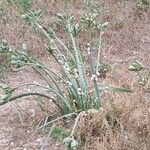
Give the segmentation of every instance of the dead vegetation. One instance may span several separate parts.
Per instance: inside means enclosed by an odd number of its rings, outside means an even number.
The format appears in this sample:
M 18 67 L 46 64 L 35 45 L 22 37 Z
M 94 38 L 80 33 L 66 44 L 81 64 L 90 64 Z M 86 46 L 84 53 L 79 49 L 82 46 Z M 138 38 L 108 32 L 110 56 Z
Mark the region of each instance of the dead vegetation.
M 149 113 L 144 103 L 139 100 L 137 100 L 135 105 L 127 104 L 127 102 L 123 103 L 119 106 L 120 105 L 115 105 L 115 109 L 111 106 L 106 105 L 106 108 L 103 109 L 98 112 L 90 112 L 86 115 L 88 116 L 83 116 L 80 121 L 78 131 L 77 137 L 82 141 L 83 147 L 83 149 L 100 150 L 106 149 L 111 150 L 109 149 L 118 150 L 116 149 L 123 150 L 138 149 L 143 149 L 147 150 L 150 146 L 148 140 L 150 138 L 149 131 Z
M 98 111 L 89 110 L 81 117 L 75 134 L 76 139 L 81 143 L 79 149 L 90 150 L 149 150 L 150 146 L 149 142 L 150 138 L 150 96 L 149 87 L 143 87 L 138 84 L 138 76 L 134 72 L 129 72 L 127 68 L 130 63 L 136 60 L 140 61 L 145 66 L 149 68 L 150 60 L 150 11 L 146 2 L 140 0 L 136 3 L 130 0 L 126 1 L 109 0 L 105 1 L 98 1 L 103 7 L 101 17 L 100 16 L 101 21 L 106 21 L 110 23 L 110 26 L 104 35 L 103 48 L 103 61 L 111 64 L 112 68 L 105 78 L 99 78 L 100 82 L 108 84 L 112 83 L 115 85 L 127 88 L 128 86 L 133 90 L 133 94 L 113 94 L 103 93 L 103 108 Z M 41 38 L 40 33 L 34 32 L 32 28 L 20 17 L 22 10 L 20 5 L 18 6 L 2 2 L 1 8 L 2 12 L 0 24 L 2 39 L 6 39 L 11 46 L 18 47 L 25 42 L 29 48 L 29 53 L 41 60 L 48 66 L 57 72 L 54 64 L 48 64 L 49 60 L 53 60 L 47 56 L 43 43 L 47 42 L 45 38 Z M 59 1 L 53 2 L 38 0 L 33 2 L 32 8 L 40 10 L 44 13 L 44 25 L 46 26 L 50 24 L 55 28 L 62 40 L 68 38 L 59 31 L 63 30 L 58 26 L 54 26 L 55 19 L 51 16 L 54 16 L 65 9 L 69 13 L 76 16 L 78 19 L 85 11 L 84 6 L 78 1 L 65 2 Z M 39 134 L 33 136 L 33 137 L 20 129 L 13 120 L 8 121 L 9 112 L 7 116 L 3 116 L 1 121 L 9 124 L 13 124 L 14 130 L 9 133 L 10 136 L 6 137 L 7 133 L 3 132 L 1 135 L 7 139 L 9 144 L 0 143 L 3 149 L 15 149 L 20 148 L 37 149 L 41 146 L 36 140 L 35 136 L 42 136 Z M 35 78 L 32 71 L 28 73 L 27 77 L 20 78 L 28 71 L 23 69 L 17 74 L 9 71 L 9 74 L 3 76 L 3 81 L 11 85 L 18 85 L 19 82 L 26 82 L 29 77 L 32 82 Z M 42 111 L 38 110 L 36 112 L 37 116 L 37 120 L 26 120 L 26 125 L 31 121 L 34 125 L 29 125 L 33 133 L 35 131 L 34 126 L 38 124 L 39 120 L 50 114 L 40 115 Z M 18 137 L 19 134 L 23 134 L 27 138 L 31 138 L 33 142 L 28 145 L 26 139 L 22 138 L 18 144 L 14 137 L 14 147 L 11 143 L 11 136 Z M 44 149 L 64 149 L 58 141 L 51 141 Z M 21 107 L 25 107 L 26 108 L 18 111 L 24 112 L 28 111 L 28 108 L 20 104 Z M 80 40 L 84 43 L 86 42 L 85 38 L 83 33 Z M 35 109 L 40 106 L 35 105 L 31 106 L 29 103 L 30 109 Z M 1 112 L 13 109 L 9 106 L 5 109 Z M 1 124 L 1 128 L 3 129 L 4 124 Z M 4 58 L 7 58 L 3 55 L 3 61 L 5 62 Z M 21 147 L 21 142 L 23 142 L 23 147 Z M 12 79 L 13 75 L 17 78 Z M 37 81 L 41 80 L 38 76 Z M 48 136 L 44 135 L 44 139 Z M 23 114 L 24 116 L 29 115 Z

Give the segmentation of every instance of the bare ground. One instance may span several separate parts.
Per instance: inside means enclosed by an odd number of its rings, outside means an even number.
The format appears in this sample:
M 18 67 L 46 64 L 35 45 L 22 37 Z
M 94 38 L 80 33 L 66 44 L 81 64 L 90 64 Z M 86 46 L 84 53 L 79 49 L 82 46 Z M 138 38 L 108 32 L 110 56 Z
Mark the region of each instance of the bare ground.
M 128 113 L 130 106 L 133 111 L 130 115 L 129 120 L 120 119 L 120 122 L 127 121 L 136 129 L 136 124 L 142 122 L 141 117 L 146 116 L 143 112 L 145 108 L 149 108 L 150 102 L 150 94 L 149 90 L 145 89 L 138 84 L 136 74 L 128 71 L 127 66 L 132 62 L 136 60 L 140 62 L 145 66 L 150 68 L 150 11 L 145 11 L 137 9 L 133 1 L 119 2 L 115 0 L 101 1 L 105 8 L 102 20 L 110 22 L 111 26 L 104 35 L 104 40 L 103 57 L 106 62 L 110 62 L 113 66 L 113 70 L 102 82 L 109 84 L 111 83 L 118 86 L 129 87 L 134 90 L 134 93 L 130 95 L 111 95 L 107 96 L 107 101 L 112 100 L 120 108 Z M 5 150 L 10 149 L 16 150 L 35 149 L 40 149 L 48 134 L 33 134 L 39 121 L 43 119 L 46 115 L 46 114 L 42 112 L 35 98 L 28 97 L 30 98 L 21 99 L 14 103 L 0 107 L 0 148 Z M 43 60 L 49 66 L 55 70 L 53 59 L 49 61 L 47 55 L 44 51 L 43 43 L 46 40 L 38 37 L 37 33 L 33 33 L 32 29 L 17 18 L 18 12 L 12 7 L 8 7 L 12 11 L 7 11 L 6 20 L 7 18 L 7 23 L 1 21 L 2 37 L 3 38 L 7 39 L 10 44 L 14 46 L 19 46 L 25 40 L 29 49 L 31 49 L 30 53 Z M 43 83 L 42 79 L 36 75 L 34 71 L 29 71 L 26 67 L 18 72 L 8 72 L 4 77 L 2 81 L 12 86 L 18 85 L 22 83 L 27 83 L 37 81 Z M 62 2 L 53 5 L 45 1 L 45 3 L 39 0 L 33 7 L 44 10 L 45 16 L 45 24 L 48 24 L 49 17 L 61 10 Z M 54 149 L 59 150 L 64 148 L 60 142 L 52 138 L 51 137 L 48 144 L 45 148 L 45 150 L 52 150 Z M 82 6 L 78 3 L 69 5 L 67 8 L 69 12 L 77 16 L 83 13 Z M 95 144 L 96 146 L 91 147 L 90 144 L 85 146 L 85 149 L 90 149 L 99 150 L 104 149 L 104 145 L 96 140 Z M 131 136 L 129 135 L 131 141 L 131 145 L 139 145 L 134 141 L 139 141 L 134 134 L 134 130 L 130 129 Z M 15 106 L 22 115 L 24 120 L 24 125 L 23 127 L 13 106 Z M 114 26 L 114 23 L 118 18 L 123 20 L 123 26 L 119 27 Z M 141 141 L 141 146 L 144 145 L 142 149 L 146 150 L 150 149 L 147 144 L 146 147 Z M 119 149 L 114 140 L 114 150 Z M 135 105 L 139 110 L 133 108 Z M 119 140 L 112 136 L 112 139 Z M 126 118 L 127 114 L 122 117 Z M 81 134 L 82 132 L 82 125 L 81 127 Z M 148 135 L 147 140 L 150 139 Z M 125 111 L 122 107 L 126 108 Z M 83 128 L 85 127 L 83 122 Z M 130 149 L 134 149 L 132 146 Z M 125 147 L 121 149 L 126 149 Z M 94 143 L 95 138 L 93 140 Z
M 46 132 L 42 133 L 40 131 L 38 135 L 36 130 L 40 121 L 44 119 L 47 115 L 53 115 L 57 112 L 55 106 L 52 104 L 48 104 L 48 111 L 47 113 L 42 111 L 37 102 L 37 99 L 33 97 L 26 97 L 10 104 L 6 104 L 5 106 L 1 106 L 0 111 L 0 119 L 1 117 L 0 126 L 0 138 L 1 136 L 0 145 L 0 149 L 25 150 L 32 149 L 30 150 L 40 149 L 43 145 L 45 141 L 47 138 L 47 134 Z M 43 83 L 42 79 L 30 68 L 26 67 L 24 69 L 17 72 L 9 72 L 6 76 L 5 74 L 5 79 L 3 79 L 3 81 L 12 87 L 17 85 L 24 84 L 24 82 L 29 83 L 35 83 L 43 84 Z M 43 148 L 45 149 L 52 150 L 63 149 L 63 147 L 61 143 L 55 139 L 50 138 L 48 144 Z M 25 88 L 21 88 L 23 89 L 17 91 L 17 93 L 21 93 L 29 91 L 36 91 L 35 87 L 31 87 L 27 89 Z M 18 114 L 18 112 L 21 116 L 21 119 Z

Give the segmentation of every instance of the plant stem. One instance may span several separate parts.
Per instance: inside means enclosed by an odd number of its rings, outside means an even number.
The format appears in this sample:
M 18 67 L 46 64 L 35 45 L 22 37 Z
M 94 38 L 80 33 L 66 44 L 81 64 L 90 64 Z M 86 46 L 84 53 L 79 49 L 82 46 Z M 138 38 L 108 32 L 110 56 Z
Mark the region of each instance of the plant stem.
M 4 101 L 0 103 L 0 106 L 12 101 L 16 99 L 28 96 L 32 96 L 35 95 L 47 98 L 48 99 L 52 99 L 54 103 L 55 102 L 56 103 L 54 99 L 46 95 L 39 93 L 35 93 L 37 92 L 33 93 L 29 92 L 30 93 L 26 93 L 12 97 L 7 101 Z
M 98 68 L 100 64 L 100 61 L 103 61 L 101 59 L 102 51 L 101 53 L 102 41 L 102 33 L 100 32 L 99 42 L 99 46 L 98 53 L 97 61 L 96 74 L 98 72 Z
M 75 123 L 71 132 L 70 137 L 74 137 L 73 136 L 75 132 L 75 130 L 79 121 L 80 117 L 81 116 L 83 112 L 79 113 L 75 121 Z
M 50 124 L 58 121 L 66 117 L 71 117 L 69 116 L 76 115 L 78 113 L 76 112 L 72 112 L 74 113 L 67 114 L 53 120 L 45 124 L 37 129 L 38 130 Z
M 40 149 L 40 150 L 44 150 L 44 148 L 48 142 L 49 139 L 51 134 L 52 134 L 53 130 L 54 130 L 55 124 L 53 124 L 50 131 L 49 132 L 49 133 L 45 141 Z
M 99 109 L 101 106 L 101 98 L 99 94 L 98 85 L 96 80 L 93 80 L 94 88 L 96 96 L 95 99 L 95 108 Z M 95 73 L 93 62 L 93 60 L 92 55 L 90 50 L 89 58 L 90 60 L 91 74 L 97 76 Z M 91 38 L 92 40 L 92 32 L 89 31 L 89 42 L 90 40 Z M 99 52 L 100 54 L 100 51 Z

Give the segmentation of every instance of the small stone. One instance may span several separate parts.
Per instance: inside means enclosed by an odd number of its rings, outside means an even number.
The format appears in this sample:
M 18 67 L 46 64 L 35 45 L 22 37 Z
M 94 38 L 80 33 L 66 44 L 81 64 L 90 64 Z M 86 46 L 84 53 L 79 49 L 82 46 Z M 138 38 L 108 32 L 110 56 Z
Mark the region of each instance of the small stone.
M 30 133 L 30 130 L 27 130 L 27 133 Z

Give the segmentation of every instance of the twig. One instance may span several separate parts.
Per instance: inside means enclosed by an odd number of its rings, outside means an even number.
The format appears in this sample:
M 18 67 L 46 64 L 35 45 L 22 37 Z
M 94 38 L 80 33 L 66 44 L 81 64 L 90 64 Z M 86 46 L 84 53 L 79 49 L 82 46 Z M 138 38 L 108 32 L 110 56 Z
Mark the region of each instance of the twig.
M 45 141 L 40 149 L 40 150 L 44 150 L 44 148 L 48 142 L 49 138 L 52 133 L 55 126 L 55 124 L 53 124 L 50 131 L 49 132 L 49 133 Z

